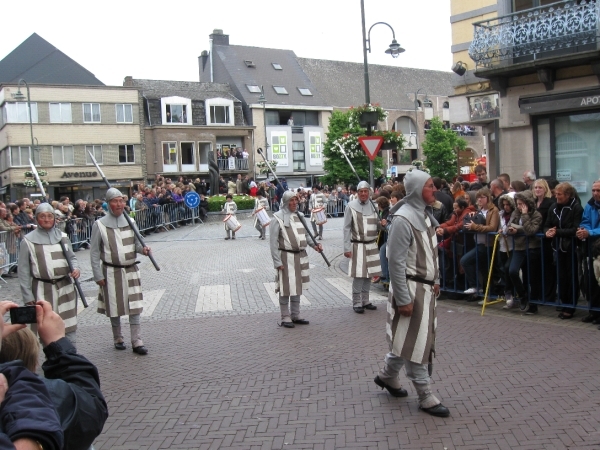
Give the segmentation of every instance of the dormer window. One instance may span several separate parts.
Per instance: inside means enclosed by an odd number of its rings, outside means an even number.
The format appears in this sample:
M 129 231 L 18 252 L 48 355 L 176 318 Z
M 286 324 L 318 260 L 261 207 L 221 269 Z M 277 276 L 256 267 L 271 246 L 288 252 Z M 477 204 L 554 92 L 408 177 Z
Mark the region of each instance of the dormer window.
M 231 126 L 235 126 L 234 115 L 233 101 L 225 98 L 214 98 L 205 100 L 206 115 L 207 125 Z
M 245 65 L 250 68 L 254 68 L 256 67 L 254 63 L 252 62 L 254 61 L 248 60 L 244 60 Z
M 191 109 L 191 99 L 173 96 L 175 97 L 161 98 L 162 121 L 163 125 L 171 124 L 174 125 L 192 125 Z
M 282 66 L 280 64 L 276 63 L 272 63 L 273 68 L 276 70 L 282 70 Z
M 273 86 L 274 89 L 277 94 L 282 95 L 288 95 L 288 92 L 285 87 L 281 86 Z

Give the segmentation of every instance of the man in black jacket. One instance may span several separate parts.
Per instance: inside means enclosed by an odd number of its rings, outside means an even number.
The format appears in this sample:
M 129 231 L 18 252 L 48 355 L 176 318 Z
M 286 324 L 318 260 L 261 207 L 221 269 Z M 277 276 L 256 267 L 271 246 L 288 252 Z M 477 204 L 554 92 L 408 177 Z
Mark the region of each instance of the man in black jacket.
M 108 415 L 107 406 L 101 391 L 98 372 L 95 366 L 83 356 L 78 354 L 69 340 L 65 338 L 65 326 L 60 316 L 53 311 L 51 304 L 45 301 L 37 301 L 36 308 L 38 333 L 44 345 L 44 352 L 47 358 L 42 367 L 45 377 L 43 381 L 60 419 L 60 425 L 64 434 L 64 446 L 58 447 L 67 450 L 86 450 L 91 446 L 94 440 L 101 432 Z M 3 347 L 0 352 L 0 361 L 5 362 L 11 359 L 20 359 L 24 361 L 36 360 L 39 352 L 36 339 L 28 339 L 29 330 L 22 329 L 3 338 Z M 0 312 L 7 303 L 12 306 L 12 302 L 0 302 Z M 27 367 L 33 372 L 37 367 Z

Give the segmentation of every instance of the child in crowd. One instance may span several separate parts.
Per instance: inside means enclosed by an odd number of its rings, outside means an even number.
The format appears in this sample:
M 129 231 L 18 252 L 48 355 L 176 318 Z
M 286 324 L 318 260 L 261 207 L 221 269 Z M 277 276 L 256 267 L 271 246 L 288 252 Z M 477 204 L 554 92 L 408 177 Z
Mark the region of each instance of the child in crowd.
M 222 210 L 226 215 L 232 215 L 235 219 L 235 214 L 237 210 L 237 206 L 233 199 L 231 194 L 227 194 L 225 203 Z M 235 230 L 233 230 L 229 227 L 227 222 L 225 222 L 225 227 L 226 235 L 225 240 L 236 239 L 235 234 Z
M 255 204 L 253 214 L 255 217 L 254 222 L 254 226 L 260 234 L 259 239 L 265 240 L 266 232 L 267 228 L 263 226 L 256 215 L 256 211 L 262 207 L 263 207 L 266 212 L 270 209 L 268 200 L 265 196 L 265 193 L 262 187 L 257 191 L 257 197 L 255 200 Z

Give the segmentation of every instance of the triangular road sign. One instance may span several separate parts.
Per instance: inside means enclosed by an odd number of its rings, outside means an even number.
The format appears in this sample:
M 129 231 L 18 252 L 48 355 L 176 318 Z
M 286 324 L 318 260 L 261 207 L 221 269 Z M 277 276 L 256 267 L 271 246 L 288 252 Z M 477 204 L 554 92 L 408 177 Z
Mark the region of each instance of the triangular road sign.
M 383 143 L 384 139 L 382 136 L 362 136 L 357 138 L 361 146 L 371 161 L 373 161 L 377 155 Z

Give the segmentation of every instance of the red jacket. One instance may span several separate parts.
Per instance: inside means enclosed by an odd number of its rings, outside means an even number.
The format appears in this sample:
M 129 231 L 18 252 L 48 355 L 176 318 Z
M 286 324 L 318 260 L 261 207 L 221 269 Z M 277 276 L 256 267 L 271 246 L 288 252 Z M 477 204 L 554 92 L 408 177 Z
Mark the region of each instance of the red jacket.
M 458 217 L 454 212 L 449 220 L 439 226 L 444 229 L 444 238 L 452 237 L 456 233 L 462 229 L 463 225 L 463 220 L 466 215 L 473 212 L 477 211 L 474 206 L 470 205 L 471 206 L 466 207 Z

